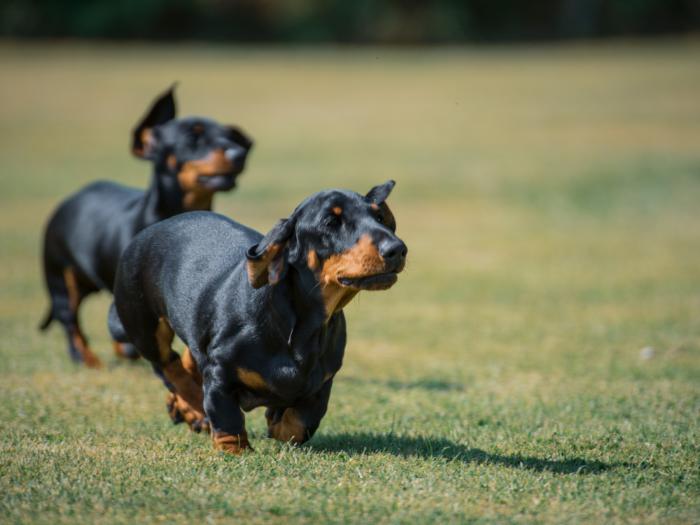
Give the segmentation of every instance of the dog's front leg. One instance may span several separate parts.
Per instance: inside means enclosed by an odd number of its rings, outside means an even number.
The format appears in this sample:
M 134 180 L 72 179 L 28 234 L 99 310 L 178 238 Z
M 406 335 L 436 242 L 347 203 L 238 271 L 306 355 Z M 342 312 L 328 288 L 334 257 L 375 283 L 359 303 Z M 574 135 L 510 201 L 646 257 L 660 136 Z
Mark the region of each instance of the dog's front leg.
M 302 401 L 293 407 L 281 408 L 268 408 L 265 413 L 268 425 L 268 436 L 274 439 L 295 444 L 302 444 L 313 436 L 326 412 L 332 386 L 332 379 L 329 379 L 316 394 Z
M 227 384 L 222 367 L 215 365 L 210 365 L 204 372 L 204 409 L 210 423 L 214 449 L 230 453 L 239 454 L 246 450 L 253 450 L 250 446 L 245 428 L 245 419 L 239 405 L 238 396 L 234 394 L 231 385 Z

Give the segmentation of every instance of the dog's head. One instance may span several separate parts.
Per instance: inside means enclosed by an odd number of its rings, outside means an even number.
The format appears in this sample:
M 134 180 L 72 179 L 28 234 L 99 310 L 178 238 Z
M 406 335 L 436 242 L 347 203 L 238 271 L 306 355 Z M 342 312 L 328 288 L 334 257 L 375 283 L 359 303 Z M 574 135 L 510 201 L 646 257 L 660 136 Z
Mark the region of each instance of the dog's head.
M 397 280 L 397 276 L 404 268 L 407 251 L 406 245 L 396 235 L 396 221 L 385 201 L 394 186 L 393 180 L 373 188 L 364 196 L 351 191 L 335 190 L 322 191 L 308 198 L 286 219 L 281 220 L 259 243 L 248 250 L 248 273 L 251 284 L 257 288 L 267 284 L 275 284 L 283 278 L 290 266 L 302 273 L 311 272 L 316 280 L 328 316 L 341 309 L 361 290 L 382 290 L 390 288 Z
M 227 191 L 235 186 L 237 176 L 243 171 L 248 153 L 252 146 L 252 140 L 237 127 L 220 124 L 212 120 L 199 117 L 177 118 L 173 86 L 155 100 L 148 112 L 132 131 L 132 151 L 137 157 L 149 160 L 157 166 L 156 172 L 159 176 L 173 178 L 183 195 L 182 205 L 189 210 L 210 208 L 213 194 L 218 191 Z

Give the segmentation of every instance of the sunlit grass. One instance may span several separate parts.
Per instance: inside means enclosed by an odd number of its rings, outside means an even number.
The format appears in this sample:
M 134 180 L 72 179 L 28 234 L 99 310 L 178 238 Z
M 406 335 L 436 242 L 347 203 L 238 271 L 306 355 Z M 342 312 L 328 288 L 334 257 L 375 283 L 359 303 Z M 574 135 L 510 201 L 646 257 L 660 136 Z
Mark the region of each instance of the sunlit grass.
M 0 514 L 9 522 L 66 523 L 171 523 L 244 521 L 355 522 L 696 522 L 700 513 L 700 103 L 697 42 L 519 49 L 337 50 L 60 45 L 0 46 L 3 80 L 0 84 L 0 258 L 0 415 L 5 423 L 0 439 Z M 310 444 L 297 450 L 265 439 L 263 415 L 255 410 L 247 419 L 256 453 L 238 459 L 214 453 L 207 439 L 170 425 L 163 406 L 164 391 L 143 363 L 129 366 L 112 358 L 105 325 L 108 296 L 92 298 L 83 310 L 84 324 L 107 369 L 98 373 L 72 367 L 58 327 L 41 336 L 35 328 L 46 307 L 39 266 L 40 231 L 55 203 L 91 179 L 107 178 L 142 187 L 148 182 L 149 166 L 128 156 L 128 132 L 153 97 L 176 79 L 181 114 L 202 114 L 243 126 L 257 141 L 238 191 L 216 199 L 215 209 L 264 231 L 310 193 L 331 186 L 363 191 L 391 177 L 398 181 L 390 202 L 410 255 L 407 269 L 391 292 L 362 294 L 348 308 L 349 344 L 327 416 Z M 654 347 L 652 359 L 641 359 L 641 348 Z

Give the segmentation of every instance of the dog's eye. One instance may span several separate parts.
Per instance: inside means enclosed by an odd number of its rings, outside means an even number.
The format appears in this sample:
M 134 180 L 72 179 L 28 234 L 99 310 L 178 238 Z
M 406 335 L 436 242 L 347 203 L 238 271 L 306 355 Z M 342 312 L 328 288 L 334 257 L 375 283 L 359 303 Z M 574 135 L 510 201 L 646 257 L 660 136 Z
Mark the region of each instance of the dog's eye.
M 375 215 L 375 220 L 380 224 L 384 225 L 385 223 L 383 216 L 379 214 Z

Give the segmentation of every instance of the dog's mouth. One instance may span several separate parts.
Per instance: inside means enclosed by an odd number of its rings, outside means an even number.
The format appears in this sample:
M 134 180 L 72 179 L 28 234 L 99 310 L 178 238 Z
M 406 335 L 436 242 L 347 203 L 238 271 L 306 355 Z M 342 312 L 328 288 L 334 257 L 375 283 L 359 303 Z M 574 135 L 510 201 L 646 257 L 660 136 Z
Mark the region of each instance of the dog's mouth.
M 397 282 L 398 276 L 396 272 L 388 272 L 362 277 L 339 277 L 338 282 L 343 286 L 360 290 L 386 290 L 392 286 Z
M 199 175 L 197 178 L 197 184 L 203 188 L 212 191 L 222 191 L 229 190 L 235 187 L 236 183 L 236 177 L 240 172 L 240 170 L 234 171 L 211 174 L 212 175 Z

